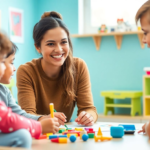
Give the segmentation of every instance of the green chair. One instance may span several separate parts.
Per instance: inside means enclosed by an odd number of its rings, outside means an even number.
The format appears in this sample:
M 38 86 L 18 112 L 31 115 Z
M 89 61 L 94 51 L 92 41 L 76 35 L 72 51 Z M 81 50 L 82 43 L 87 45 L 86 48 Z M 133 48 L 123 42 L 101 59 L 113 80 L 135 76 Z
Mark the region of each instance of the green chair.
M 131 113 L 130 111 L 131 116 L 142 115 L 141 108 L 141 100 L 142 92 L 140 91 L 102 91 L 100 95 L 105 97 L 104 104 L 104 114 L 107 115 L 109 111 L 111 111 L 113 115 L 114 113 L 114 107 L 123 108 L 131 108 Z M 130 98 L 131 99 L 131 103 L 129 104 L 124 104 L 126 103 L 122 104 L 124 103 L 119 104 L 114 103 L 114 99 L 118 99 L 125 100 L 126 98 Z

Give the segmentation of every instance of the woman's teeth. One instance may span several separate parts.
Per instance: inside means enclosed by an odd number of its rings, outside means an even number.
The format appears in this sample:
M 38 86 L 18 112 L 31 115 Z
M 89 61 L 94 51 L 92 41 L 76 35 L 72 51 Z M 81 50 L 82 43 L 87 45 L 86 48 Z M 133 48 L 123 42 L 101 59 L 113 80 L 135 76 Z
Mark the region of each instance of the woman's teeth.
M 55 56 L 51 56 L 54 58 L 61 58 L 62 56 L 63 55 L 59 55 Z

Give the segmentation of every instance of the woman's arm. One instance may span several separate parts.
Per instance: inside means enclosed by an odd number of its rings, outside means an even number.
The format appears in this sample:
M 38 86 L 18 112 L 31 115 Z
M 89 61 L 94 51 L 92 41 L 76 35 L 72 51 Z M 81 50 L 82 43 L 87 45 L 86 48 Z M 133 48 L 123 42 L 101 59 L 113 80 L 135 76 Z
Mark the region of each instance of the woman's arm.
M 86 64 L 83 60 L 79 59 L 80 63 L 78 65 L 79 70 L 78 71 L 78 75 L 77 92 L 77 100 L 78 114 L 78 118 L 75 120 L 78 122 L 77 120 L 79 119 L 79 120 L 83 118 L 84 115 L 85 117 L 86 118 L 93 116 L 91 117 L 93 117 L 93 121 L 96 122 L 98 117 L 96 109 L 93 103 L 93 99 L 91 90 L 91 86 L 89 74 L 88 69 Z
M 36 111 L 36 107 L 35 96 L 34 91 L 33 82 L 31 78 L 30 70 L 24 65 L 22 65 L 18 68 L 17 73 L 17 81 L 18 97 L 18 102 L 22 109 L 26 111 L 28 113 L 37 115 Z M 27 97 L 26 99 L 24 98 Z

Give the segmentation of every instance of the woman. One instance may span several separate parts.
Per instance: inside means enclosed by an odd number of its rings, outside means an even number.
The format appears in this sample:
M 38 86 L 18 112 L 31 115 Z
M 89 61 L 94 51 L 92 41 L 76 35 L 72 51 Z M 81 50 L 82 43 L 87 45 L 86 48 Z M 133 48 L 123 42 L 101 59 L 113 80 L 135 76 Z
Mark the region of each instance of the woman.
M 33 35 L 34 42 L 36 50 L 43 56 L 38 59 L 33 59 L 32 61 L 20 66 L 17 72 L 17 77 L 18 99 L 19 103 L 23 109 L 32 114 L 36 114 L 49 115 L 49 103 L 54 103 L 55 109 L 58 112 L 64 112 L 62 113 L 55 113 L 55 117 L 59 118 L 59 123 L 63 125 L 65 121 L 70 121 L 75 105 L 76 103 L 78 107 L 78 116 L 75 121 L 79 124 L 89 126 L 96 122 L 97 118 L 97 114 L 96 109 L 93 104 L 93 101 L 91 91 L 90 80 L 88 70 L 86 65 L 84 61 L 78 58 L 73 58 L 73 49 L 68 30 L 62 21 L 61 15 L 56 12 L 45 12 L 42 16 L 40 21 L 34 26 Z

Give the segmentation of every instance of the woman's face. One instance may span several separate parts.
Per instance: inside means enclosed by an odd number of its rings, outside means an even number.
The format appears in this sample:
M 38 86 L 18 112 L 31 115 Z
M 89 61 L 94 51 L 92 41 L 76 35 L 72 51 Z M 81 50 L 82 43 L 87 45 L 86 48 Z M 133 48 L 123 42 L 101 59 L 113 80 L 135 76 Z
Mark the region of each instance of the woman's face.
M 66 34 L 65 30 L 60 27 L 58 27 L 47 31 L 43 37 L 43 39 L 41 41 L 41 46 L 37 48 L 36 46 L 36 48 L 38 52 L 42 54 L 44 63 L 54 66 L 59 67 L 63 65 L 65 61 L 68 56 L 69 52 L 69 45 L 67 33 Z

